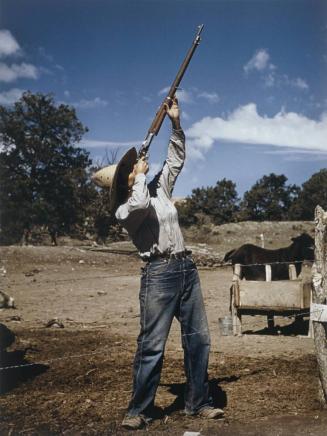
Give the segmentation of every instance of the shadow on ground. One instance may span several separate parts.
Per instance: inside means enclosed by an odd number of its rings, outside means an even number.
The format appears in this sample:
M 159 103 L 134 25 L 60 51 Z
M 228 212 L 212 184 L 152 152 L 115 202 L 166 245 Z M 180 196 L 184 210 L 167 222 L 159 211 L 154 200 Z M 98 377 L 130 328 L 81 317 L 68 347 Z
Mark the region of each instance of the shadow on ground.
M 4 324 L 0 324 L 0 394 L 4 394 L 19 386 L 29 380 L 44 372 L 48 369 L 48 365 L 36 364 L 30 362 L 25 358 L 27 351 L 31 350 L 29 347 L 21 350 L 7 351 L 7 348 L 11 346 L 15 341 L 15 334 L 8 328 Z
M 299 335 L 304 336 L 308 336 L 309 326 L 309 320 L 300 321 L 296 320 L 290 324 L 285 325 L 281 326 L 277 324 L 272 328 L 265 327 L 265 328 L 258 330 L 247 330 L 243 331 L 244 334 L 253 335 L 270 335 L 293 336 L 297 336 Z

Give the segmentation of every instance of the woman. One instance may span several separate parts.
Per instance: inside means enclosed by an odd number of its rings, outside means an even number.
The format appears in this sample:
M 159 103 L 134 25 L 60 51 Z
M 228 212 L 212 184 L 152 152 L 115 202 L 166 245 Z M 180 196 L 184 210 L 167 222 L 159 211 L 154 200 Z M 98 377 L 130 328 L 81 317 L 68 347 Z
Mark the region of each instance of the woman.
M 184 365 L 187 380 L 185 394 L 185 413 L 210 419 L 222 416 L 223 410 L 213 408 L 209 393 L 207 374 L 210 340 L 198 273 L 190 254 L 185 247 L 178 221 L 177 211 L 171 199 L 175 182 L 183 166 L 185 158 L 185 137 L 180 124 L 179 104 L 175 98 L 171 107 L 166 106 L 167 113 L 172 123 L 172 133 L 168 147 L 168 155 L 161 171 L 148 186 L 146 182 L 146 175 L 149 166 L 145 160 L 139 160 L 130 172 L 126 171 L 129 164 L 136 157 L 126 154 L 115 170 L 115 178 L 118 189 L 113 189 L 114 208 L 126 194 L 123 179 L 128 190 L 127 199 L 116 209 L 116 218 L 125 227 L 146 264 L 142 271 L 140 295 L 140 317 L 141 329 L 137 342 L 137 349 L 134 361 L 133 378 L 133 394 L 125 417 L 122 424 L 125 428 L 134 429 L 141 428 L 150 418 L 156 391 L 159 384 L 165 345 L 173 318 L 177 318 L 181 324 L 182 342 L 184 353 Z

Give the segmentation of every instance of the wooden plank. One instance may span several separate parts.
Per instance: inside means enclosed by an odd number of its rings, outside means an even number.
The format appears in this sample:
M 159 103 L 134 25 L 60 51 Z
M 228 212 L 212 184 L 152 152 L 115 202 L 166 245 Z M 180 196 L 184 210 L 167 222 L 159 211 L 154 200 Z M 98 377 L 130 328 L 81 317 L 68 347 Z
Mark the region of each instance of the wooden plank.
M 313 323 L 311 318 L 310 316 L 309 322 L 309 326 L 308 337 L 313 338 L 314 338 L 313 325 Z M 312 291 L 311 293 L 310 308 L 312 304 Z
M 274 321 L 274 312 L 270 311 L 268 311 L 267 314 L 267 320 L 268 328 L 269 330 L 273 330 L 275 326 Z
M 312 303 L 310 309 L 310 320 L 313 321 L 322 322 L 327 323 L 327 305 L 315 303 Z
M 291 280 L 295 280 L 297 278 L 297 274 L 295 265 L 294 264 L 290 264 L 289 267 L 289 279 Z
M 295 308 L 290 309 L 276 308 L 272 307 L 266 308 L 243 308 L 245 307 L 237 309 L 244 315 L 248 315 L 253 316 L 257 315 L 266 316 L 268 312 L 273 312 L 275 317 L 276 316 L 283 316 L 288 317 L 303 314 L 303 309 L 293 309 Z M 305 311 L 306 315 L 305 316 L 309 317 L 310 311 L 308 307 Z
M 239 307 L 240 303 L 240 294 L 239 285 L 239 281 L 233 283 L 234 302 L 235 307 Z
M 267 323 L 269 331 L 274 329 L 274 313 L 270 311 L 268 312 L 267 313 Z M 271 265 L 267 265 L 269 264 L 265 265 L 265 270 L 266 282 L 271 282 L 272 280 L 272 272 Z
M 241 271 L 241 266 L 240 264 L 236 264 L 234 265 L 233 276 L 233 282 L 238 281 L 240 279 Z
M 243 281 L 239 282 L 239 307 L 266 308 L 272 307 L 277 308 L 291 309 L 294 308 L 302 308 L 302 285 L 301 280 L 293 280 L 291 281 L 274 281 L 270 282 L 258 281 Z
M 302 268 L 300 276 L 301 279 L 302 277 L 302 283 L 303 303 L 303 307 L 310 307 L 310 304 L 312 300 L 312 262 L 307 261 L 302 264 Z
M 271 265 L 265 265 L 265 272 L 266 280 L 267 282 L 271 282 L 272 280 L 272 276 Z
M 236 335 L 241 335 L 242 333 L 242 316 L 239 312 L 237 307 L 236 298 L 238 294 L 238 282 L 234 283 L 232 287 L 231 304 L 232 319 L 233 327 L 233 334 Z
M 311 293 L 312 295 L 312 287 L 311 282 L 304 282 L 303 280 L 302 285 L 302 304 L 303 308 L 308 307 L 310 307 L 310 305 L 312 298 Z

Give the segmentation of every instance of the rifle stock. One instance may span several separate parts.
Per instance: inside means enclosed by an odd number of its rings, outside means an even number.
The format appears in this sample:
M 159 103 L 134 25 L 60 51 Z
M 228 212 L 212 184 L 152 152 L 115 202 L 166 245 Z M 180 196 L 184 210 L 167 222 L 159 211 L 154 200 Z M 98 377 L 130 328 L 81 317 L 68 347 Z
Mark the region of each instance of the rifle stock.
M 150 127 L 144 142 L 143 142 L 138 154 L 139 158 L 145 157 L 147 154 L 154 135 L 158 135 L 159 132 L 166 115 L 166 111 L 165 106 L 167 104 L 170 106 L 187 68 L 190 62 L 195 51 L 201 40 L 200 35 L 203 29 L 204 25 L 199 25 L 196 35 L 191 47 L 188 52 L 171 86 L 167 95 L 160 106 Z

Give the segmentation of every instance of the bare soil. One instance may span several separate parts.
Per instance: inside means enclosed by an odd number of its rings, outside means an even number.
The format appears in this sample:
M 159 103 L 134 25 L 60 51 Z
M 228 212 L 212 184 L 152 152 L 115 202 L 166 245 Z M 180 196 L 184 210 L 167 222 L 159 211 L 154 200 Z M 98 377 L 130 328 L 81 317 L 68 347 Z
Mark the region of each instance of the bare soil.
M 140 262 L 128 242 L 110 245 L 110 251 L 91 251 L 86 247 L 70 246 L 48 247 L 0 247 L 2 289 L 15 298 L 17 309 L 0 309 L 0 321 L 16 333 L 16 341 L 1 356 L 2 366 L 34 364 L 0 371 L 0 434 L 58 435 L 126 434 L 120 425 L 131 393 L 131 371 L 139 325 L 138 292 Z M 216 262 L 214 268 L 199 268 L 212 339 L 212 349 L 209 368 L 210 385 L 215 404 L 225 409 L 225 419 L 211 422 L 183 415 L 183 357 L 178 323 L 174 323 L 168 342 L 163 372 L 156 399 L 157 417 L 146 429 L 136 433 L 157 435 L 168 432 L 181 435 L 186 431 L 197 431 L 204 435 L 288 435 L 292 433 L 309 435 L 326 435 L 327 414 L 319 409 L 317 394 L 317 367 L 312 340 L 305 337 L 307 325 L 295 329 L 292 319 L 276 320 L 280 326 L 274 334 L 268 334 L 265 317 L 245 317 L 245 329 L 248 333 L 240 337 L 220 336 L 218 318 L 228 315 L 229 295 L 232 274 L 231 267 L 222 267 Z M 190 241 L 197 258 L 222 258 L 225 251 L 252 240 L 250 224 L 245 224 L 241 229 L 220 229 L 223 241 L 207 244 Z M 301 223 L 301 229 L 292 228 L 294 223 L 287 225 L 271 226 L 269 236 L 273 240 L 277 228 L 278 246 L 287 245 L 291 238 L 313 223 Z M 48 320 L 58 318 L 57 325 L 46 327 Z M 261 229 L 255 228 L 253 235 Z M 61 322 L 65 328 L 57 327 Z M 248 231 L 250 240 L 245 239 Z

